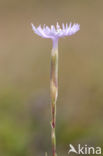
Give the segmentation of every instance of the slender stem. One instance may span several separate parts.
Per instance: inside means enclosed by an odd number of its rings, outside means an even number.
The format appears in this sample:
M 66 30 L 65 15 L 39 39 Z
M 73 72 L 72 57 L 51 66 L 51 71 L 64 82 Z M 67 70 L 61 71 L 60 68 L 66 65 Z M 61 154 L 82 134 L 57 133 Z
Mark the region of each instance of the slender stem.
M 51 111 L 52 117 L 51 126 L 51 130 L 52 146 L 52 155 L 55 156 L 56 156 L 56 136 L 55 132 L 56 124 L 56 105 L 58 93 L 58 40 L 56 39 L 54 40 L 53 41 L 53 48 L 51 54 L 51 71 L 50 80 L 50 84 L 51 100 Z

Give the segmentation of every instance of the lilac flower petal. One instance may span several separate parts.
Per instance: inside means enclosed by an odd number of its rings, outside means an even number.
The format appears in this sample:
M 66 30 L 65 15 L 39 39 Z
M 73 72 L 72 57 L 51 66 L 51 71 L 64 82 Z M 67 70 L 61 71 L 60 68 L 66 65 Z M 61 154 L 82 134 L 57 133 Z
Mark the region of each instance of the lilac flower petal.
M 51 26 L 51 31 L 54 35 L 55 34 L 55 30 L 56 31 L 54 26 L 52 24 Z
M 49 37 L 46 35 L 41 27 L 41 24 L 37 29 L 42 35 L 42 37 L 47 38 Z
M 62 29 L 65 30 L 65 27 L 63 22 L 62 25 Z
M 40 36 L 42 37 L 42 35 L 38 30 L 38 28 L 37 30 L 33 24 L 31 24 L 32 26 L 32 28 L 34 32 L 35 33 Z
M 68 23 L 66 23 L 66 29 L 68 29 Z
M 58 22 L 57 23 L 56 27 L 58 31 L 59 28 L 60 30 L 60 26 Z

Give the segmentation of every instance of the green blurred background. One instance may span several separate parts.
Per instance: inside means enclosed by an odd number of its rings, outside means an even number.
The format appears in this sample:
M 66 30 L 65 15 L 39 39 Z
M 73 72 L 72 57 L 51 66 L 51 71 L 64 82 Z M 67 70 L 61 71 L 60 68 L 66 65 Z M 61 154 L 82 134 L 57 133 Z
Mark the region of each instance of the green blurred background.
M 51 143 L 50 114 L 49 78 L 50 68 L 50 56 L 52 45 L 51 39 L 43 39 L 33 34 L 30 24 L 31 22 L 36 26 L 46 24 L 50 26 L 52 24 L 56 24 L 57 20 L 60 24 L 63 22 L 78 22 L 81 26 L 81 30 L 76 35 L 59 40 L 59 95 L 57 105 L 57 125 L 56 129 L 57 137 L 57 148 L 58 156 L 68 156 L 68 148 L 70 143 L 77 146 L 79 143 L 83 145 L 86 144 L 89 146 L 99 146 L 103 148 L 103 0 L 56 0 L 21 0 L 0 0 L 0 156 L 43 156 L 46 151 L 51 155 Z

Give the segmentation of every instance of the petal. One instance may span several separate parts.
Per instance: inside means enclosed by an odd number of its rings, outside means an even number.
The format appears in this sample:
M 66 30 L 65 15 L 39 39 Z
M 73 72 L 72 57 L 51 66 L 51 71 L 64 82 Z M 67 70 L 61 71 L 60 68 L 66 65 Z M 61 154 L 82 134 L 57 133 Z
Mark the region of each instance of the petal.
M 55 26 L 53 25 L 51 25 L 51 31 L 54 35 L 56 31 L 55 29 Z
M 68 29 L 66 31 L 66 35 L 71 35 L 71 33 L 72 23 L 70 23 Z
M 66 29 L 68 29 L 68 23 L 66 23 Z
M 42 37 L 47 38 L 49 37 L 46 35 L 41 27 L 41 24 L 37 29 L 42 35 Z
M 57 23 L 56 27 L 58 31 L 59 28 L 60 30 L 60 26 L 58 22 Z
M 32 28 L 32 29 L 34 32 L 35 33 L 40 36 L 43 37 L 41 33 L 37 30 L 33 24 L 31 24 Z
M 51 29 L 47 26 L 46 25 L 45 31 L 48 33 L 50 33 Z
M 63 22 L 62 25 L 62 29 L 65 30 L 65 27 Z

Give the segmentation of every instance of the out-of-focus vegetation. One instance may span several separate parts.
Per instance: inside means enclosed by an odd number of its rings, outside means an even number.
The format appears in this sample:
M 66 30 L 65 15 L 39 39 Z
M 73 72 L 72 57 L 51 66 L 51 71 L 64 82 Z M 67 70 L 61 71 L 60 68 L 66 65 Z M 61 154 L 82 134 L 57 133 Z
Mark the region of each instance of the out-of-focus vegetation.
M 46 151 L 51 155 L 50 122 L 50 112 L 49 79 L 50 51 L 53 43 L 49 40 L 40 38 L 33 33 L 30 25 L 31 21 L 36 27 L 40 24 L 48 24 L 46 25 L 56 24 L 57 20 L 60 24 L 63 22 L 71 22 L 69 21 L 80 23 L 81 29 L 77 34 L 69 38 L 61 39 L 59 42 L 59 95 L 57 105 L 57 126 L 56 130 L 57 134 L 57 150 L 59 156 L 67 156 L 69 143 L 74 145 L 81 144 L 87 144 L 91 146 L 99 146 L 103 148 L 103 6 L 103 0 L 81 0 L 51 1 L 43 0 L 45 1 L 35 0 L 24 1 L 8 0 L 0 0 L 0 156 L 43 156 Z

